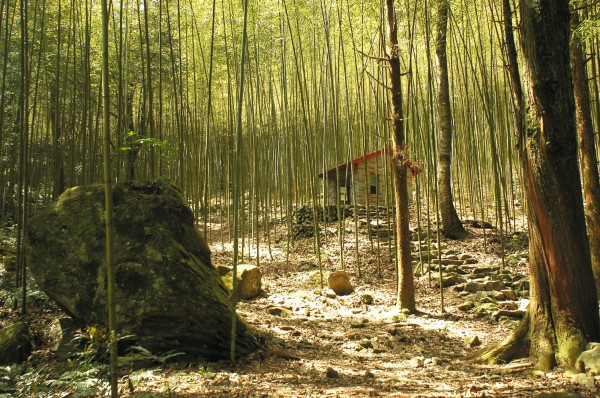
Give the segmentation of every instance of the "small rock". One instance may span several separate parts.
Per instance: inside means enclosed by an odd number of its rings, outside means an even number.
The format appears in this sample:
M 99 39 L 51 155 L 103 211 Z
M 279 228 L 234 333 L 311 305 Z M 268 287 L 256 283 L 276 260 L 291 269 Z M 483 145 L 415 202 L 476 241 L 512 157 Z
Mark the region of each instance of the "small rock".
M 410 366 L 413 368 L 420 368 L 424 366 L 424 364 L 425 358 L 422 356 L 419 356 L 412 358 L 410 362 Z
M 362 339 L 358 344 L 363 348 L 368 349 L 373 348 L 373 346 L 371 340 L 367 339 Z
M 485 290 L 490 291 L 499 291 L 503 289 L 505 287 L 502 281 L 496 280 L 488 280 L 483 283 Z
M 369 305 L 373 304 L 374 300 L 373 296 L 370 294 L 364 294 L 361 296 L 361 300 L 363 304 Z
M 516 299 L 516 295 L 514 291 L 509 289 L 507 290 L 503 290 L 501 291 L 504 296 L 506 300 L 515 301 Z
M 326 372 L 326 377 L 329 378 L 338 378 L 340 373 L 331 367 L 327 367 Z
M 473 348 L 481 345 L 481 342 L 477 335 L 473 335 L 475 336 L 469 336 L 464 339 L 464 343 L 465 347 L 469 348 Z
M 476 275 L 486 275 L 490 274 L 494 271 L 493 267 L 486 265 L 481 264 L 477 265 L 473 268 L 472 273 Z
M 350 282 L 348 274 L 344 271 L 336 271 L 329 274 L 327 281 L 330 288 L 338 295 L 348 295 L 352 293 L 354 289 Z
M 592 388 L 594 387 L 595 383 L 595 378 L 592 376 L 582 373 L 581 373 L 571 376 L 571 380 L 576 383 Z
M 474 282 L 468 282 L 464 284 L 464 291 L 471 292 L 469 293 L 474 293 L 486 290 L 483 284 Z
M 468 311 L 474 307 L 474 303 L 470 301 L 465 301 L 457 306 L 457 310 L 458 309 L 462 311 Z
M 260 293 L 262 284 L 261 280 L 262 274 L 259 268 L 251 264 L 239 264 L 237 267 L 237 293 L 239 299 L 247 300 L 255 297 Z M 230 292 L 233 290 L 233 268 L 232 270 L 221 277 L 222 281 Z M 222 271 L 217 268 L 220 273 Z
M 333 299 L 337 297 L 336 293 L 330 288 L 326 288 L 323 290 L 323 294 L 327 297 L 331 299 Z
M 273 307 L 268 307 L 266 311 L 267 311 L 268 314 L 281 317 L 287 317 L 291 316 L 291 312 L 287 308 L 276 306 L 271 306 Z
M 375 377 L 373 373 L 371 371 L 367 370 L 364 373 L 364 377 L 367 378 L 373 378 Z

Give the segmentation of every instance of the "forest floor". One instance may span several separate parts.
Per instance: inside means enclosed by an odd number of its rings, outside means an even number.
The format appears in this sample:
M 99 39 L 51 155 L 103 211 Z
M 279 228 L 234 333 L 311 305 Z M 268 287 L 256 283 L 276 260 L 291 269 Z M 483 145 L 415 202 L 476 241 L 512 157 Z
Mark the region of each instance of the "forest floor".
M 484 311 L 458 309 L 466 297 L 451 287 L 444 289 L 444 306 L 442 310 L 438 285 L 430 283 L 427 275 L 415 278 L 418 313 L 409 315 L 397 311 L 394 263 L 389 242 L 358 231 L 358 250 L 353 219 L 346 219 L 342 225 L 335 222 L 325 224 L 321 252 L 324 279 L 332 271 L 340 269 L 340 248 L 337 231 L 340 225 L 344 228 L 344 269 L 349 273 L 356 292 L 347 296 L 335 296 L 320 287 L 313 239 L 309 237 L 293 240 L 287 257 L 286 224 L 282 222 L 272 224 L 270 243 L 261 236 L 260 268 L 263 274 L 263 292 L 258 298 L 238 303 L 240 316 L 269 342 L 267 348 L 239 360 L 232 366 L 228 361 L 191 363 L 157 362 L 153 367 L 122 372 L 119 387 L 122 397 L 459 397 L 551 397 L 550 393 L 562 392 L 564 397 L 599 397 L 600 377 L 596 377 L 594 387 L 576 383 L 559 368 L 547 373 L 535 370 L 527 360 L 497 365 L 474 364 L 464 360 L 464 355 L 475 350 L 465 341 L 476 336 L 483 347 L 497 344 L 510 334 L 519 320 L 505 317 L 497 319 Z M 30 314 L 34 351 L 28 361 L 18 366 L 0 368 L 0 397 L 86 397 L 101 396 L 107 387 L 104 376 L 107 366 L 82 360 L 57 361 L 53 351 L 56 340 L 57 319 L 63 316 L 60 310 L 32 286 Z M 483 264 L 499 267 L 501 262 L 499 237 L 496 230 L 469 227 L 469 237 L 460 241 L 441 240 L 444 251 L 465 255 Z M 527 248 L 521 234 L 511 231 L 507 236 L 505 267 L 514 273 L 527 274 Z M 211 224 L 210 244 L 214 264 L 230 264 L 232 245 L 223 242 L 219 223 Z M 0 311 L 0 328 L 12 322 L 18 317 L 10 304 L 10 293 L 2 296 L 4 304 Z M 14 274 L 6 271 L 0 262 L 0 281 L 5 289 Z M 256 250 L 249 248 L 246 235 L 245 263 L 256 263 Z

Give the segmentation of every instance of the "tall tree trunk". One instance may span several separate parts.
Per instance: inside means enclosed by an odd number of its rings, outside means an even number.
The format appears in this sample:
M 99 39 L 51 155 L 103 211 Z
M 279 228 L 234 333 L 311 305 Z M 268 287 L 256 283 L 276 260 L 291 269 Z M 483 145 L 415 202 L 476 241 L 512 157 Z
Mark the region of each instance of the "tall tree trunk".
M 114 230 L 112 188 L 112 167 L 110 137 L 110 101 L 109 78 L 109 37 L 108 30 L 109 20 L 107 0 L 101 0 L 102 16 L 102 121 L 103 143 L 103 163 L 105 206 L 105 256 L 107 275 L 107 306 L 110 340 L 109 346 L 110 354 L 110 374 L 111 398 L 118 397 L 117 352 L 117 331 L 115 265 L 113 260 L 114 244 L 113 240 Z
M 457 214 L 454 204 L 451 182 L 451 168 L 453 131 L 449 92 L 449 84 L 447 60 L 447 29 L 450 0 L 438 0 L 438 9 L 436 43 L 437 73 L 438 92 L 437 105 L 439 132 L 438 171 L 438 197 L 444 235 L 453 239 L 459 239 L 467 234 Z
M 598 341 L 599 334 L 598 304 L 589 253 L 588 238 L 586 232 L 580 180 L 578 176 L 574 102 L 569 61 L 569 0 L 521 0 L 522 29 L 521 36 L 525 58 L 527 111 L 527 117 L 523 118 L 523 134 L 519 151 L 524 174 L 530 229 L 530 260 L 531 300 L 525 319 L 515 332 L 500 346 L 477 354 L 480 361 L 495 362 L 508 360 L 528 351 L 535 365 L 542 369 L 549 369 L 556 365 L 573 366 L 577 357 L 589 341 Z M 516 69 L 516 65 L 509 59 L 509 67 Z
M 386 0 L 388 32 L 389 47 L 388 52 L 389 76 L 390 74 L 392 109 L 394 154 L 393 159 L 393 171 L 396 215 L 398 270 L 398 306 L 411 312 L 416 310 L 414 291 L 414 285 L 411 261 L 408 196 L 407 183 L 408 168 L 406 164 L 407 160 L 402 103 L 401 75 L 396 17 L 393 0 Z
M 579 35 L 574 31 L 571 43 L 571 66 L 573 77 L 576 113 L 579 141 L 580 163 L 585 201 L 585 213 L 588 235 L 590 239 L 590 250 L 592 265 L 594 271 L 597 291 L 600 292 L 600 178 L 597 165 L 598 160 L 595 146 L 590 104 L 590 95 L 583 51 L 583 44 Z M 576 10 L 572 10 L 571 22 L 574 29 L 579 26 L 580 21 Z

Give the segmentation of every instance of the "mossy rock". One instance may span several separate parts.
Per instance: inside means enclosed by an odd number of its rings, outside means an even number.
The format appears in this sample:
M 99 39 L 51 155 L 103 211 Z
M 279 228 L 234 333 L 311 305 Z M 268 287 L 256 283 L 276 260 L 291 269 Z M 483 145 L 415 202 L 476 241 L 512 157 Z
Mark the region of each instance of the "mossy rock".
M 163 178 L 154 182 L 129 182 L 116 185 L 113 191 L 114 215 L 114 248 L 113 259 L 115 267 L 118 333 L 136 336 L 136 343 L 154 352 L 176 351 L 195 354 L 208 359 L 228 358 L 232 307 L 227 292 L 211 262 L 210 250 L 194 226 L 194 216 L 173 183 Z M 106 285 L 104 190 L 103 185 L 88 185 L 71 188 L 63 193 L 56 201 L 30 218 L 27 228 L 27 261 L 33 276 L 42 290 L 62 307 L 78 324 L 108 326 Z M 248 354 L 257 347 L 256 339 L 240 319 L 236 338 L 238 355 Z
M 250 264 L 239 264 L 237 267 L 237 298 L 244 300 L 252 299 L 260 294 L 262 285 L 262 274 L 259 268 Z M 233 269 L 230 268 L 228 272 L 221 276 L 222 281 L 229 292 L 233 292 Z M 217 267 L 217 270 L 222 270 L 223 267 Z
M 19 322 L 0 330 L 0 365 L 5 365 L 18 364 L 24 361 L 31 353 L 31 343 L 29 338 L 27 324 Z

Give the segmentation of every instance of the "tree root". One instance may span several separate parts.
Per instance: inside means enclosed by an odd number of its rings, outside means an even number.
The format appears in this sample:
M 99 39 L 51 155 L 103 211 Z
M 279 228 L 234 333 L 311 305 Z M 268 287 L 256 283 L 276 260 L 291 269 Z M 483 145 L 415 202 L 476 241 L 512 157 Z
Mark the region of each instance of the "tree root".
M 530 322 L 529 311 L 527 311 L 523 320 L 511 335 L 498 346 L 489 346 L 466 355 L 463 359 L 473 363 L 486 364 L 497 364 L 510 362 L 511 360 L 523 358 L 528 356 L 530 343 L 529 334 L 529 324 Z

